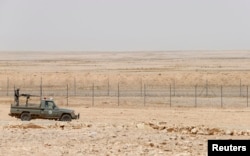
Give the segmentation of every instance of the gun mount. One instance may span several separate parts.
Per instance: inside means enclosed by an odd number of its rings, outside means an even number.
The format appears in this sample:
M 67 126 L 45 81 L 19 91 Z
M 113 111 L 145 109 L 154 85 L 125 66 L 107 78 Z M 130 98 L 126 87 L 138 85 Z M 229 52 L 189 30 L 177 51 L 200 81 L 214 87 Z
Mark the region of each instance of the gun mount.
M 16 89 L 14 89 L 14 93 L 15 97 L 14 96 L 15 101 L 15 105 L 18 106 L 19 106 L 19 97 L 22 97 L 20 96 L 25 97 L 26 97 L 26 106 L 28 106 L 28 102 L 31 96 L 32 97 L 40 97 L 40 96 L 28 94 L 19 94 L 20 89 L 18 88 Z

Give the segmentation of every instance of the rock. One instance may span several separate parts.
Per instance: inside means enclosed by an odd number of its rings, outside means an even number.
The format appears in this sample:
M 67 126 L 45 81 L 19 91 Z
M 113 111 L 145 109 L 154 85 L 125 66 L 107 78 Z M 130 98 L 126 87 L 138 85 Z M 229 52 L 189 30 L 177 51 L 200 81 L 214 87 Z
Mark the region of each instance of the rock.
M 159 144 L 163 145 L 166 145 L 168 143 L 165 142 L 163 142 Z
M 88 128 L 92 127 L 92 124 L 88 124 L 86 125 Z
M 158 131 L 159 127 L 159 126 L 155 124 L 151 123 L 149 123 L 149 126 L 153 128 L 153 129 L 157 129 Z
M 139 129 L 144 129 L 145 128 L 145 124 L 144 123 L 140 123 L 135 126 Z
M 62 121 L 62 124 L 61 122 L 59 126 L 63 131 L 65 126 L 65 125 Z
M 72 128 L 75 129 L 81 129 L 82 127 L 82 125 L 73 125 Z
M 45 144 L 43 145 L 45 146 L 51 146 L 51 144 L 47 143 Z
M 98 132 L 92 131 L 89 133 L 89 137 L 93 138 L 94 137 L 98 134 L 96 133 Z
M 166 125 L 168 123 L 166 122 L 160 122 L 157 124 L 162 125 Z
M 195 134 L 199 131 L 195 128 L 194 128 L 191 130 L 191 134 Z
M 250 135 L 250 130 L 247 130 L 246 133 L 248 135 Z
M 181 133 L 184 134 L 188 134 L 188 131 L 186 130 L 182 130 Z
M 150 148 L 151 147 L 154 147 L 154 144 L 153 143 L 149 143 Z
M 197 134 L 202 135 L 206 134 L 204 133 L 203 130 L 198 130 Z
M 233 134 L 232 135 L 236 136 L 237 135 L 237 131 L 235 130 L 232 131 Z
M 190 131 L 194 128 L 196 127 L 193 126 L 191 126 L 186 128 Z
M 211 128 L 213 129 L 208 129 L 208 135 L 214 135 L 219 133 L 220 131 L 220 129 L 216 128 Z
M 233 135 L 233 132 L 229 130 L 226 130 L 225 134 L 228 135 Z
M 173 128 L 167 128 L 167 132 L 174 132 L 175 129 Z
M 167 128 L 165 126 L 161 126 L 160 125 L 159 130 L 163 130 Z
M 238 135 L 243 135 L 243 132 L 242 131 L 238 131 L 237 134 Z

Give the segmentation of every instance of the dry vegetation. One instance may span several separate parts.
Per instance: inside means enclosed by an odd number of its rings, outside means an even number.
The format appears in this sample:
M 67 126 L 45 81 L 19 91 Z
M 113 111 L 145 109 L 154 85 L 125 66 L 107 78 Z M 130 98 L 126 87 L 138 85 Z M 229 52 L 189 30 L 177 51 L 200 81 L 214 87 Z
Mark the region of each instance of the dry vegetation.
M 64 123 L 46 120 L 34 120 L 30 122 L 22 122 L 8 116 L 9 104 L 13 101 L 12 97 L 1 97 L 0 112 L 0 155 L 115 155 L 206 155 L 207 145 L 207 139 L 250 139 L 250 126 L 249 118 L 250 108 L 211 108 L 157 107 L 152 104 L 146 107 L 142 107 L 142 98 L 135 98 L 123 103 L 120 107 L 108 103 L 116 103 L 116 99 L 106 100 L 104 106 L 101 98 L 98 102 L 103 104 L 92 107 L 89 105 L 81 105 L 77 98 L 70 99 L 71 107 L 81 114 L 81 119 L 70 123 Z M 174 81 L 179 85 L 204 85 L 207 79 L 210 84 L 221 85 L 239 85 L 239 80 L 244 85 L 250 84 L 250 56 L 248 51 L 238 51 L 218 52 L 175 52 L 105 53 L 70 53 L 62 52 L 52 53 L 46 52 L 34 53 L 22 52 L 0 53 L 0 86 L 1 90 L 7 89 L 6 82 L 9 77 L 9 85 L 24 88 L 28 86 L 36 87 L 40 86 L 41 77 L 43 77 L 43 84 L 47 86 L 55 86 L 67 84 L 72 88 L 76 77 L 78 86 L 91 84 L 106 85 L 109 79 L 111 88 L 116 88 L 118 81 L 126 88 L 140 88 L 141 82 L 153 85 L 168 85 Z M 65 101 L 56 98 L 57 103 L 61 106 L 65 106 Z M 91 103 L 91 99 L 86 99 L 87 103 Z M 186 99 L 181 102 L 185 103 Z

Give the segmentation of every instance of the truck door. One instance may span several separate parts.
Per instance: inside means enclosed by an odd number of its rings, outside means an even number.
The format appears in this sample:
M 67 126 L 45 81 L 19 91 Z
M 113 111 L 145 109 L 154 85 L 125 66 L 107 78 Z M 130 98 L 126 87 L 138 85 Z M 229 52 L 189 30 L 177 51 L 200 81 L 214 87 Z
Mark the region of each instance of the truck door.
M 54 109 L 55 107 L 53 106 L 55 106 L 53 101 L 45 101 L 45 106 L 43 111 L 42 112 L 43 115 L 41 116 L 44 118 L 55 118 L 56 117 L 58 112 L 55 110 Z

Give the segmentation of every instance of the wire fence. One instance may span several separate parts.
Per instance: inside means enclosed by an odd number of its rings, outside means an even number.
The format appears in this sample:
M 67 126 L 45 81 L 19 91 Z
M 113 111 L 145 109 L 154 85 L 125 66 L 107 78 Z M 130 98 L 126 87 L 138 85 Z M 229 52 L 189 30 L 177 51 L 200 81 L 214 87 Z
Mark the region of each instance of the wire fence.
M 220 85 L 207 85 L 209 84 L 202 85 L 188 86 L 172 84 L 166 85 L 156 85 L 142 84 L 138 89 L 132 89 L 129 87 L 118 82 L 115 88 L 113 84 L 112 88 L 108 85 L 100 85 L 90 84 L 83 86 L 78 86 L 76 85 L 69 87 L 69 85 L 51 85 L 47 86 L 42 84 L 39 86 L 33 86 L 29 88 L 21 88 L 20 92 L 40 96 L 40 98 L 47 97 L 53 97 L 56 99 L 61 99 L 65 105 L 75 105 L 73 104 L 94 106 L 99 105 L 115 105 L 119 106 L 124 105 L 139 106 L 157 106 L 180 107 L 248 107 L 249 102 L 248 97 L 248 86 L 246 85 L 235 86 L 235 85 L 230 86 Z M 7 85 L 6 89 L 2 88 L 0 90 L 0 97 L 9 97 L 14 96 L 14 88 L 12 89 Z

